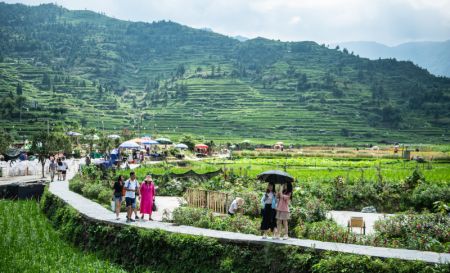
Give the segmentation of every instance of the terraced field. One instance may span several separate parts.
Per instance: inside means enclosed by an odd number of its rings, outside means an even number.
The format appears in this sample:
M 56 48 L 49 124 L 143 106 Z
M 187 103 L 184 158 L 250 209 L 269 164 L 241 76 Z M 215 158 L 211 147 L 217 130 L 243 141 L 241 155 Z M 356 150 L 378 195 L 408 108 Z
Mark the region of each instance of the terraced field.
M 219 34 L 195 29 L 166 21 L 149 23 L 121 21 L 88 11 L 70 11 L 54 5 L 43 5 L 36 7 L 0 4 L 0 102 L 4 109 L 0 116 L 1 126 L 18 138 L 24 138 L 45 127 L 63 130 L 93 128 L 119 134 L 125 127 L 133 132 L 178 138 L 185 134 L 192 134 L 201 139 L 213 139 L 217 142 L 240 141 L 247 139 L 267 143 L 280 140 L 290 143 L 309 144 L 313 143 L 332 144 L 387 142 L 412 142 L 439 143 L 448 142 L 450 119 L 450 79 L 435 77 L 411 63 L 392 60 L 371 61 L 346 52 L 309 42 L 279 42 L 261 38 L 241 42 Z M 20 96 L 16 91 L 18 83 L 22 86 L 25 102 L 17 101 Z

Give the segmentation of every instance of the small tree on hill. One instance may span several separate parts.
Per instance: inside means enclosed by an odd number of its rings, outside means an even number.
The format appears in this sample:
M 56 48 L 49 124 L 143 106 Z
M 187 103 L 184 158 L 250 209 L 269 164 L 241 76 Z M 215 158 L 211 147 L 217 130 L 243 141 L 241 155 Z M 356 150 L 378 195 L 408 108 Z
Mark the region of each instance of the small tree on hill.
M 16 93 L 19 97 L 20 96 L 23 94 L 23 89 L 21 84 L 19 83 L 17 83 L 16 89 Z
M 5 153 L 7 149 L 8 149 L 12 142 L 12 138 L 10 134 L 2 130 L 1 132 L 0 130 L 0 154 L 1 154 Z
M 195 145 L 195 141 L 191 135 L 185 135 L 181 138 L 180 142 L 185 144 L 187 145 L 189 150 L 193 151 Z

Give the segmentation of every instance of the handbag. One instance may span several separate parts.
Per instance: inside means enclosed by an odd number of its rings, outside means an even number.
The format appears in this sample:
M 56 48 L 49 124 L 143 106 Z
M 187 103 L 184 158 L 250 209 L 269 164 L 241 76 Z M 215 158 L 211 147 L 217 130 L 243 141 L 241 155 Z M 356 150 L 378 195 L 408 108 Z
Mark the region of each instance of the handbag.
M 152 211 L 157 211 L 158 209 L 155 201 L 153 201 Z
M 116 203 L 114 199 L 112 199 L 111 202 L 111 210 L 114 211 L 115 211 L 115 209 Z

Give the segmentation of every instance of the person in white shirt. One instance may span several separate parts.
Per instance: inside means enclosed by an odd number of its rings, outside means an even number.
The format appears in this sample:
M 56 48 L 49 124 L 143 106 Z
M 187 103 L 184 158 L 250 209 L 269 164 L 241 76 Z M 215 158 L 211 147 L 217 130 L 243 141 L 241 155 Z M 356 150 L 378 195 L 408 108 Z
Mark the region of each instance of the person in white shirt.
M 229 208 L 228 213 L 229 215 L 233 216 L 237 211 L 241 210 L 243 205 L 244 205 L 244 200 L 241 198 L 238 197 L 234 199 Z
M 124 186 L 126 190 L 125 198 L 127 211 L 127 218 L 126 222 L 133 222 L 136 221 L 132 219 L 133 205 L 135 208 L 136 204 L 136 192 L 139 192 L 139 184 L 134 172 L 130 172 L 130 178 L 126 181 Z

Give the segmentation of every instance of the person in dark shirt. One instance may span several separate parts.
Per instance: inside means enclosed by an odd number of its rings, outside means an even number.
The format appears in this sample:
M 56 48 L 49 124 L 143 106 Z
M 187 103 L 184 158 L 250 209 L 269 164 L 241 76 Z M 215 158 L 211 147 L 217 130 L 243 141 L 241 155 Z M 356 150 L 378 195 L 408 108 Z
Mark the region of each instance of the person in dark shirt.
M 117 180 L 114 184 L 113 189 L 114 187 L 113 199 L 114 197 L 115 204 L 116 220 L 118 220 L 120 219 L 119 215 L 121 206 L 123 193 L 124 185 L 123 179 L 122 175 L 120 175 Z

